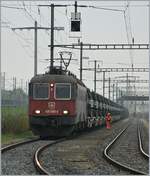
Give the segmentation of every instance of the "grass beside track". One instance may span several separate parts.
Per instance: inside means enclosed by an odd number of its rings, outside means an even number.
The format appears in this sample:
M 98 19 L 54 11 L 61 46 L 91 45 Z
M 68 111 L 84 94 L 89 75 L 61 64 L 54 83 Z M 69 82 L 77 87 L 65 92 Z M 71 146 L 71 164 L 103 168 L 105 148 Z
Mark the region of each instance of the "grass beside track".
M 29 139 L 33 137 L 34 137 L 34 136 L 31 131 L 25 131 L 27 132 L 23 132 L 18 134 L 9 134 L 11 133 L 6 134 L 2 134 L 1 139 L 1 141 L 2 145 L 15 143 L 23 140 Z
M 29 131 L 28 116 L 28 111 L 27 106 L 23 106 L 25 107 L 2 107 L 1 110 L 1 120 L 2 132 L 2 136 L 1 140 L 2 144 L 7 144 L 16 142 L 22 140 L 27 139 L 33 136 L 30 130 Z
M 11 135 L 11 133 L 16 134 L 24 132 L 29 130 L 28 119 L 28 115 L 27 111 L 28 113 L 27 107 L 3 107 L 1 108 L 2 116 L 1 120 L 2 124 L 1 123 L 2 127 L 2 134 L 6 134 L 10 133 Z

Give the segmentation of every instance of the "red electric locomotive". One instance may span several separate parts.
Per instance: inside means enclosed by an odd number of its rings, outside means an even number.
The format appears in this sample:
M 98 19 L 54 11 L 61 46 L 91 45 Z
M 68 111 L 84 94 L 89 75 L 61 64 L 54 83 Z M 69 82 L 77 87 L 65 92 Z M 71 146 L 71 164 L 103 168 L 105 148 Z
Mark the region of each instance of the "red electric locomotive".
M 76 128 L 80 127 L 85 125 L 87 114 L 87 89 L 84 84 L 80 81 L 73 75 L 69 72 L 65 72 L 62 70 L 55 68 L 51 74 L 50 73 L 38 75 L 32 78 L 29 84 L 29 123 L 32 130 L 34 134 L 41 136 L 65 136 L 71 133 Z
M 66 136 L 70 134 L 75 130 L 83 129 L 88 126 L 89 128 L 105 124 L 105 117 L 108 111 L 112 114 L 113 122 L 121 119 L 128 116 L 128 112 L 125 108 L 98 94 L 94 92 L 90 92 L 84 84 L 68 71 L 65 71 L 60 68 L 54 67 L 52 71 L 49 73 L 38 75 L 32 78 L 29 85 L 29 123 L 32 130 L 34 134 L 41 136 Z

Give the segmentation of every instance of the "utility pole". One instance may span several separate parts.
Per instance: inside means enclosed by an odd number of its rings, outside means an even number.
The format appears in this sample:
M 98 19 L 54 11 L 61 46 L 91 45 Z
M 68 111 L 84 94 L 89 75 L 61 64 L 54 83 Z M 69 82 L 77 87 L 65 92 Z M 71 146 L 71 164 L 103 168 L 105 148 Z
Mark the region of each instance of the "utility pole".
M 149 67 L 150 65 L 150 30 L 149 32 Z M 149 2 L 149 18 L 150 16 L 150 0 Z M 148 108 L 150 109 L 150 98 L 149 101 L 149 107 Z M 149 79 L 150 77 L 150 71 L 149 73 Z M 149 83 L 149 88 L 150 86 L 150 81 Z M 149 95 L 150 93 L 150 88 L 149 90 Z M 149 117 L 150 115 L 150 111 L 149 112 Z M 150 22 L 149 25 L 150 27 Z
M 75 1 L 75 15 L 77 12 L 77 1 Z
M 127 82 L 126 89 L 126 96 L 128 96 L 128 80 L 129 82 L 128 77 L 128 72 L 126 75 L 126 84 Z
M 16 77 L 13 77 L 13 90 L 16 90 Z
M 114 91 L 115 84 L 113 84 L 113 102 L 114 100 L 114 93 L 115 89 Z
M 83 71 L 82 67 L 82 63 L 83 59 L 82 61 L 83 57 L 83 44 L 84 43 L 80 42 L 80 79 L 82 82 L 82 69 Z
M 16 97 L 16 77 L 13 77 L 13 94 L 14 94 L 13 98 L 14 96 L 13 100 L 12 100 L 14 105 L 16 105 L 16 99 L 15 101 Z
M 136 101 L 135 99 L 134 111 L 134 115 L 136 116 Z M 136 88 L 134 84 L 134 94 L 135 92 L 134 96 L 136 96 Z
M 18 30 L 16 29 L 21 30 L 34 30 L 34 76 L 38 75 L 37 74 L 37 31 L 40 29 L 45 30 L 49 30 L 52 28 L 46 27 L 38 27 L 37 25 L 37 21 L 35 21 L 35 23 L 34 27 L 24 27 L 12 28 L 12 30 Z M 53 27 L 53 30 L 64 30 L 64 27 Z M 51 55 L 53 59 L 53 47 L 51 47 L 51 52 L 52 50 Z M 51 42 L 53 40 L 51 37 Z M 53 45 L 53 41 L 51 44 Z
M 18 29 L 22 30 L 29 29 L 29 30 L 33 29 L 34 31 L 34 76 L 38 75 L 37 74 L 37 29 L 38 29 L 37 25 L 37 21 L 35 21 L 35 23 L 34 27 L 26 27 L 12 28 L 12 30 L 17 30 Z
M 28 81 L 26 81 L 26 88 L 25 89 L 27 90 L 25 91 L 28 96 Z
M 119 88 L 119 95 L 118 97 L 120 100 L 121 96 L 121 90 Z
M 51 48 L 50 59 L 50 72 L 53 68 L 54 56 L 54 4 L 51 4 L 51 45 L 50 50 Z
M 103 95 L 105 98 L 105 71 L 103 71 Z
M 4 91 L 5 89 L 5 81 L 6 81 L 5 77 L 6 75 L 4 71 L 3 76 L 3 87 L 2 87 Z
M 38 75 L 37 74 L 37 21 L 35 21 L 35 26 L 34 31 L 35 29 L 34 34 L 34 76 Z
M 21 87 L 20 87 L 23 91 L 23 79 L 21 79 Z
M 118 100 L 118 83 L 116 83 L 116 103 Z
M 108 88 L 108 97 L 110 100 L 110 78 L 109 76 L 109 80 L 108 85 L 109 83 Z
M 98 61 L 94 60 L 94 91 L 96 94 L 96 68 L 97 62 Z
M 49 5 L 39 5 L 39 7 L 51 7 L 51 38 L 50 53 L 50 72 L 53 68 L 54 60 L 54 29 L 55 31 L 54 22 L 54 8 L 57 7 L 67 7 L 67 5 L 59 5 L 51 4 Z M 64 28 L 63 29 L 64 31 Z
M 96 92 L 96 80 L 97 82 L 96 78 L 97 66 L 98 61 L 99 62 L 103 63 L 103 61 L 101 60 L 95 60 L 93 61 L 88 61 L 90 62 L 94 62 L 94 92 Z

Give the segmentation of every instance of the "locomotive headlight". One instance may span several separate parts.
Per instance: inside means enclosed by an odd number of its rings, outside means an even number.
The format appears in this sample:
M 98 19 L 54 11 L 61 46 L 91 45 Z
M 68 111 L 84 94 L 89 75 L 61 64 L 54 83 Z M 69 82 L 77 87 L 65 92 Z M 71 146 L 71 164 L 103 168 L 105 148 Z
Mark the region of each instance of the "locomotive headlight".
M 36 115 L 37 114 L 40 114 L 40 110 L 35 110 Z
M 63 114 L 66 115 L 70 112 L 67 110 L 63 110 Z

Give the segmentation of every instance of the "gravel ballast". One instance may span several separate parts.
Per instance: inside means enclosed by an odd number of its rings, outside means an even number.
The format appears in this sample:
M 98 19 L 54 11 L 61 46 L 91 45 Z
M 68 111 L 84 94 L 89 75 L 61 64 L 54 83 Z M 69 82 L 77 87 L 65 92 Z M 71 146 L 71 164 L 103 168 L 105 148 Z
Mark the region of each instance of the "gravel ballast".
M 131 125 L 127 134 L 122 136 L 119 141 L 115 145 L 110 154 L 118 160 L 123 157 L 125 162 L 131 161 L 130 165 L 134 163 L 139 164 L 138 168 L 142 171 L 147 171 L 148 167 L 148 164 L 146 165 L 139 155 L 138 151 L 137 136 L 137 121 L 130 118 L 112 124 L 112 129 L 106 129 L 105 126 L 101 128 L 87 132 L 82 133 L 77 137 L 52 146 L 44 150 L 40 158 L 42 165 L 49 173 L 59 175 L 80 175 L 130 175 L 128 171 L 121 170 L 107 162 L 103 156 L 103 152 L 105 148 L 129 122 Z M 40 147 L 49 143 L 50 143 L 50 140 L 46 140 L 42 141 L 39 141 L 24 145 L 8 151 L 2 155 L 2 175 L 39 175 L 34 166 L 33 161 L 33 156 L 36 150 Z M 126 147 L 128 149 L 125 151 Z
M 133 168 L 142 172 L 148 173 L 149 168 L 149 164 L 147 160 L 142 156 L 140 151 L 139 149 L 138 136 L 137 131 L 138 123 L 138 119 L 136 118 L 132 118 L 131 121 L 132 122 L 129 127 L 123 135 L 118 139 L 112 148 L 110 152 L 110 156 L 117 161 L 121 162 L 123 164 Z
M 104 149 L 107 145 L 116 135 L 116 134 L 120 132 L 122 128 L 127 125 L 128 120 L 127 119 L 123 121 L 122 121 L 112 124 L 112 128 L 108 130 L 104 127 L 100 129 L 82 134 L 76 138 L 59 144 L 46 149 L 43 153 L 41 157 L 41 160 L 43 164 L 43 166 L 49 173 L 54 174 L 60 174 L 64 175 L 69 174 L 69 175 L 74 174 L 74 175 L 78 174 L 85 175 L 101 175 L 130 174 L 125 171 L 121 171 L 117 168 L 111 165 L 104 159 L 103 155 L 103 151 Z
M 39 147 L 50 142 L 45 140 L 46 141 L 39 141 L 27 144 L 20 146 L 17 147 L 6 152 L 2 154 L 1 159 L 1 171 L 2 175 L 38 175 L 38 173 L 35 168 L 33 162 L 33 157 L 34 153 L 38 147 Z

